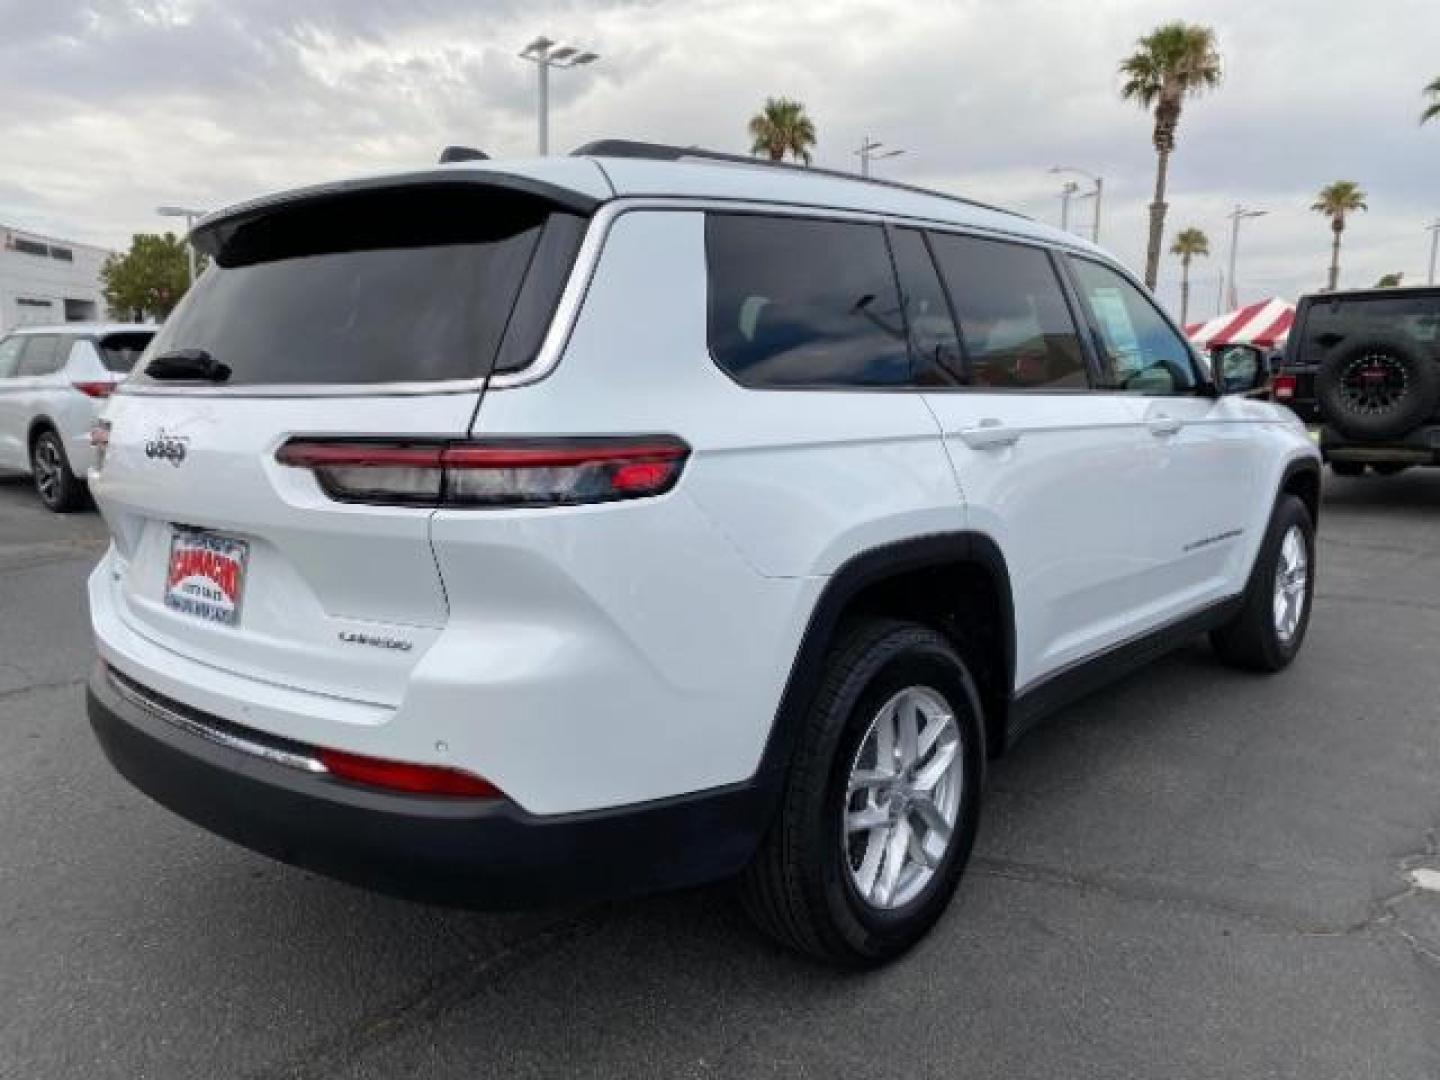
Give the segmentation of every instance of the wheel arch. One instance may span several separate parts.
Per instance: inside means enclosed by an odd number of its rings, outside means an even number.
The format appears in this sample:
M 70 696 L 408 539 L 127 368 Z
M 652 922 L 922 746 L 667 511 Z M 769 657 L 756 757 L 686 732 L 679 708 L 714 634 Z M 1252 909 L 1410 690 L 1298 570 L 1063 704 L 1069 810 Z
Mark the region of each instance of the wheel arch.
M 802 723 L 821 681 L 827 654 L 841 624 L 848 618 L 866 614 L 911 618 L 934 626 L 958 647 L 980 685 L 984 703 L 987 752 L 993 757 L 1004 749 L 1008 710 L 1014 683 L 1015 623 L 1009 571 L 1002 552 L 992 538 L 979 532 L 961 531 L 917 537 L 872 548 L 849 558 L 830 578 L 812 612 L 799 644 L 757 773 L 762 782 L 778 791 L 791 759 Z M 986 604 L 982 613 L 969 606 L 975 603 Z
M 1309 512 L 1312 523 L 1318 527 L 1320 508 L 1321 476 L 1321 465 L 1317 459 L 1306 457 L 1289 463 L 1282 474 L 1275 501 L 1283 494 L 1292 494 L 1301 499 Z
M 59 432 L 59 426 L 52 418 L 44 414 L 39 414 L 31 419 L 27 433 L 26 446 L 28 451 L 33 452 L 36 443 L 43 432 L 47 430 Z

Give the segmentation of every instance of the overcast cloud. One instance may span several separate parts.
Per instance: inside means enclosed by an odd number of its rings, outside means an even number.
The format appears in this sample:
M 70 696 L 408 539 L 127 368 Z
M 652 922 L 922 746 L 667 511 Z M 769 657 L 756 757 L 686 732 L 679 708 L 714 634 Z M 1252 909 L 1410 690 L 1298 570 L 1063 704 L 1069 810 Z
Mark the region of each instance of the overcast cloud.
M 935 0 L 922 4 L 860 0 L 670 0 L 583 3 L 546 0 L 0 0 L 0 221 L 74 239 L 123 247 L 132 231 L 163 228 L 152 209 L 163 202 L 213 207 L 265 190 L 430 160 L 446 143 L 467 142 L 498 156 L 533 151 L 534 69 L 514 55 L 535 34 L 562 36 L 602 53 L 600 63 L 552 78 L 552 147 L 567 148 L 600 136 L 632 137 L 745 151 L 744 122 L 768 93 L 800 97 L 818 124 L 817 164 L 853 169 L 853 150 L 865 133 L 908 152 L 877 167 L 884 175 L 985 198 L 1054 222 L 1060 181 L 1045 172 L 1053 163 L 1081 166 L 1106 175 L 1104 244 L 1133 266 L 1141 264 L 1154 159 L 1147 116 L 1117 99 L 1116 65 L 1141 33 L 1172 17 L 1207 23 L 1217 30 L 1228 74 L 1219 92 L 1186 106 L 1171 174 L 1169 230 L 1194 224 L 1209 233 L 1213 256 L 1197 266 L 1196 308 L 1212 314 L 1228 243 L 1227 210 L 1238 201 L 1270 211 L 1244 227 L 1240 280 L 1242 299 L 1310 290 L 1322 284 L 1330 233 L 1308 206 L 1324 182 L 1353 178 L 1367 190 L 1371 209 L 1346 231 L 1343 284 L 1368 285 L 1390 270 L 1422 282 L 1429 249 L 1423 226 L 1440 215 L 1440 124 L 1418 127 L 1422 86 L 1440 73 L 1440 0 L 1195 1 L 1187 5 L 1140 0 Z M 1178 268 L 1167 256 L 1160 292 L 1174 303 Z

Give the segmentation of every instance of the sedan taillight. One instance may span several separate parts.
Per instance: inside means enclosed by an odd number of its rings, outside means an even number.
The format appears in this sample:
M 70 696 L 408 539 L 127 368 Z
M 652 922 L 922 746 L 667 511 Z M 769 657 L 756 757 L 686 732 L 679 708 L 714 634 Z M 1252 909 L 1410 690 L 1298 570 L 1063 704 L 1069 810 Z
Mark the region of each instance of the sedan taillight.
M 116 383 L 112 381 L 80 381 L 72 383 L 72 387 L 91 398 L 100 399 L 108 398 L 114 391 Z
M 674 436 L 636 436 L 630 437 L 535 438 L 448 442 L 294 438 L 276 452 L 280 464 L 311 470 L 326 493 L 338 501 L 374 504 L 486 508 L 568 506 L 632 499 L 662 494 L 675 486 L 690 448 Z

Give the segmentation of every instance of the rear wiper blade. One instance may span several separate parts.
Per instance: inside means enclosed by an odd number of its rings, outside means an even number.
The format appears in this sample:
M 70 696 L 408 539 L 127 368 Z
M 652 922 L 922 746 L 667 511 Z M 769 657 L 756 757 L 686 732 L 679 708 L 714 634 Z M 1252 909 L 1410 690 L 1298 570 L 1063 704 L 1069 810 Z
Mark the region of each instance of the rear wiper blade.
M 218 383 L 225 382 L 232 372 L 229 366 L 219 362 L 205 349 L 193 348 L 175 350 L 159 354 L 148 362 L 144 373 L 153 378 L 168 380 L 200 380 Z

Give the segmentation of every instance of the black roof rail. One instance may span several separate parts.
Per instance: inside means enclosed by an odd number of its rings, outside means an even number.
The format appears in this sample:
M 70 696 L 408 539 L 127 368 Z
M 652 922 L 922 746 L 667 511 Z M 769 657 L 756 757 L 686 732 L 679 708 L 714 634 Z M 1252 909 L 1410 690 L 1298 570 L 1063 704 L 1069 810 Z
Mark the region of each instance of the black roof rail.
M 439 158 L 439 163 L 443 164 L 471 160 L 490 160 L 489 155 L 478 149 L 461 145 L 451 145 L 444 148 Z
M 573 150 L 570 156 L 627 158 L 662 161 L 714 161 L 756 167 L 789 170 L 805 174 L 837 178 L 941 198 L 1029 220 L 1027 215 L 970 198 L 891 180 L 863 176 L 838 170 L 795 164 L 707 149 L 696 146 L 687 147 L 625 139 L 603 139 L 587 143 Z

